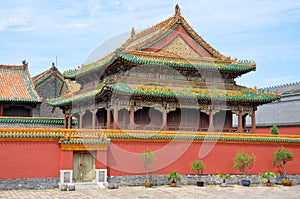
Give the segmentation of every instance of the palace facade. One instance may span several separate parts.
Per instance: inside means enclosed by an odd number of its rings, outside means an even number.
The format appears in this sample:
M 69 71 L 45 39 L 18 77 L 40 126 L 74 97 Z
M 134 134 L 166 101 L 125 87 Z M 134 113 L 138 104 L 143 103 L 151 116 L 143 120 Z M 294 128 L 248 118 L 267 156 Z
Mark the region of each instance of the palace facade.
M 76 70 L 67 72 L 64 76 L 80 86 L 80 90 L 46 101 L 49 105 L 61 108 L 65 114 L 66 128 L 74 116 L 79 119 L 79 128 L 106 129 L 151 130 L 176 131 L 188 131 L 231 132 L 235 131 L 241 133 L 245 131 L 255 133 L 256 129 L 255 112 L 258 106 L 267 103 L 280 99 L 280 95 L 267 93 L 235 84 L 235 79 L 246 73 L 256 70 L 256 63 L 252 61 L 232 59 L 225 56 L 216 50 L 194 31 L 181 14 L 179 6 L 176 6 L 174 16 L 137 34 L 133 27 L 131 37 L 123 44 L 113 52 L 95 62 L 85 65 Z M 237 129 L 233 129 L 232 122 L 233 113 L 239 116 Z M 252 119 L 252 128 L 246 129 L 245 119 L 248 114 Z

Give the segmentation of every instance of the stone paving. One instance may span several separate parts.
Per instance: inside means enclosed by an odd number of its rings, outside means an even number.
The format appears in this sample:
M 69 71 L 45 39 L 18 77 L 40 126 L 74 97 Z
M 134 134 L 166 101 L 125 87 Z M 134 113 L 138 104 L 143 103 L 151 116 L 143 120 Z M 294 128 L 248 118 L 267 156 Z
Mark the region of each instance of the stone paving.
M 41 199 L 56 198 L 60 199 L 73 198 L 87 199 L 92 198 L 109 199 L 107 198 L 118 199 L 177 199 L 175 198 L 186 199 L 219 198 L 235 198 L 258 199 L 270 198 L 274 199 L 289 198 L 289 199 L 300 198 L 300 186 L 285 187 L 280 185 L 276 185 L 271 187 L 259 186 L 255 186 L 245 187 L 238 185 L 228 187 L 212 186 L 208 185 L 204 187 L 198 187 L 194 185 L 188 185 L 179 187 L 160 186 L 152 188 L 146 188 L 142 186 L 126 187 L 119 187 L 119 189 L 94 189 L 70 191 L 61 191 L 58 189 L 36 190 L 22 190 L 0 191 L 0 199 L 29 199 L 36 198 Z

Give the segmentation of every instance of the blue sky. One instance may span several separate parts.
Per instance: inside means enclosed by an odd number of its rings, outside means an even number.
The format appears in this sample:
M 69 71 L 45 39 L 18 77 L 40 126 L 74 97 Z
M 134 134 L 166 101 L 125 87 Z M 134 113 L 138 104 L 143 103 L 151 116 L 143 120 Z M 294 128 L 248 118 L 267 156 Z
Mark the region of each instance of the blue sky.
M 174 15 L 174 6 L 179 3 L 182 14 L 195 31 L 222 54 L 240 59 L 256 60 L 258 70 L 245 75 L 236 81 L 240 84 L 251 87 L 255 86 L 264 87 L 300 81 L 300 0 L 291 0 L 287 1 L 277 0 L 228 0 L 172 1 L 168 0 L 162 1 L 153 0 L 149 1 L 119 0 L 115 1 L 89 0 L 68 1 L 62 0 L 12 0 L 8 1 L 0 0 L 0 64 L 20 64 L 24 58 L 28 61 L 32 77 L 50 68 L 52 62 L 56 61 L 57 55 L 57 66 L 62 71 L 75 68 L 83 63 L 92 51 L 102 43 L 121 33 L 130 31 L 133 26 L 137 29 L 150 27 Z

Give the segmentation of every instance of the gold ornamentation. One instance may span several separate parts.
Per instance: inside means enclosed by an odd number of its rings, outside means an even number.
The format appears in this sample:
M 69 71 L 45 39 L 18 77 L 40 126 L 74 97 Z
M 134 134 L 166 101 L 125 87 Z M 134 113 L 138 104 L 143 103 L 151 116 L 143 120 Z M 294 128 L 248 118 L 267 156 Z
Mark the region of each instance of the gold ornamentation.
M 161 53 L 169 53 L 174 54 L 183 58 L 201 58 L 200 54 L 199 54 L 194 50 L 184 41 L 182 37 L 179 36 L 175 39 L 168 45 L 158 52 Z

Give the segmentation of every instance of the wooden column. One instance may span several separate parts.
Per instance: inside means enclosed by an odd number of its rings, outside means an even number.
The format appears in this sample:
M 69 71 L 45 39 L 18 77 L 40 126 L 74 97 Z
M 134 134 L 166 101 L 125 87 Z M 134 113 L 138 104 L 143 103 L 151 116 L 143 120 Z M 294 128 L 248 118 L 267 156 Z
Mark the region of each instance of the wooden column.
M 33 110 L 32 106 L 29 111 L 29 117 L 32 117 Z
M 252 122 L 251 123 L 252 127 L 251 131 L 252 133 L 256 133 L 256 121 L 255 110 L 253 110 L 252 113 L 252 117 L 251 118 Z
M 64 117 L 64 128 L 67 128 L 67 114 L 65 112 Z
M 243 122 L 242 111 L 238 111 L 238 127 L 237 132 L 239 133 L 243 133 L 244 129 L 243 131 Z
M 213 116 L 213 110 L 209 110 L 209 123 L 208 132 L 214 132 L 215 131 L 214 127 Z
M 0 105 L 0 116 L 3 116 L 3 105 Z
M 106 128 L 109 129 L 110 129 L 111 123 L 111 108 L 109 104 L 107 107 L 107 119 Z
M 83 112 L 80 112 L 79 115 L 79 129 L 82 129 L 83 127 Z
M 114 121 L 113 126 L 114 124 L 114 129 L 118 129 L 118 104 L 114 104 Z
M 68 128 L 71 129 L 72 127 L 72 116 L 73 115 L 69 114 L 68 119 Z
M 134 129 L 134 106 L 130 106 L 130 118 L 129 125 L 129 129 L 132 130 Z
M 167 123 L 167 112 L 165 108 L 163 106 L 162 111 L 162 122 L 163 128 L 162 129 L 163 131 L 167 131 L 168 130 Z
M 96 115 L 97 109 L 92 109 L 92 129 L 95 129 L 96 127 Z

